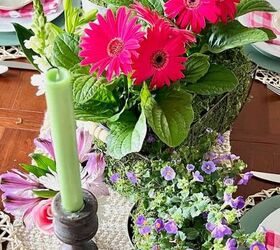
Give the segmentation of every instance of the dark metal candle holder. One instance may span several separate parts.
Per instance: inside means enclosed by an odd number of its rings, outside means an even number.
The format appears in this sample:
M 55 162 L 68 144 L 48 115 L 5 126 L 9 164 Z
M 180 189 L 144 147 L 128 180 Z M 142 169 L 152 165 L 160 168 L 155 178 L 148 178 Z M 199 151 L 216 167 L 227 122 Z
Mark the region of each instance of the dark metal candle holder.
M 57 237 L 62 243 L 61 250 L 98 250 L 97 246 L 92 239 L 96 233 L 98 228 L 97 207 L 98 209 L 97 199 L 89 191 L 83 190 L 84 200 L 84 207 L 79 211 L 72 213 L 64 211 L 62 207 L 61 198 L 60 193 L 57 194 L 54 199 L 52 204 L 52 208 L 54 216 L 54 232 Z

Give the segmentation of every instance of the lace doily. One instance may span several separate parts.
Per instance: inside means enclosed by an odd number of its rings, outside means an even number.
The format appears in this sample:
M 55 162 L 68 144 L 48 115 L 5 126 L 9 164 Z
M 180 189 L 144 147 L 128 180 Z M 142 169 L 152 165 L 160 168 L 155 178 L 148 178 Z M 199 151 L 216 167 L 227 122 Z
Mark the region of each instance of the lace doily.
M 280 74 L 266 70 L 260 67 L 258 67 L 255 72 L 254 75 L 254 79 L 255 79 L 266 85 L 272 91 L 279 95 L 280 95 Z
M 19 46 L 0 46 L 0 61 L 11 59 L 15 59 L 23 57 L 25 57 L 24 53 L 21 50 Z

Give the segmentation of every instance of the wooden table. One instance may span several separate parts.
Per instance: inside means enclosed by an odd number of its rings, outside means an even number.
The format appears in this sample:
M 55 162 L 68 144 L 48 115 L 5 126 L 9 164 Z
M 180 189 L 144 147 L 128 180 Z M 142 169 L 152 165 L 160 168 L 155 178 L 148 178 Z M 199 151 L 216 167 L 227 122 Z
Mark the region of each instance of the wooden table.
M 12 168 L 18 168 L 18 163 L 31 161 L 28 156 L 34 149 L 33 140 L 38 134 L 42 123 L 46 106 L 44 98 L 35 96 L 36 90 L 30 83 L 30 77 L 35 72 L 29 71 L 9 70 L 8 74 L 0 75 L 0 173 L 4 172 Z M 263 85 L 255 82 L 251 91 L 250 101 L 246 104 L 238 118 L 234 124 L 231 137 L 232 141 L 232 152 L 241 156 L 244 161 L 248 163 L 250 169 L 280 173 L 280 97 L 270 91 Z M 275 187 L 278 184 L 271 184 L 258 180 L 254 180 L 246 187 L 241 187 L 239 191 L 242 195 L 247 195 L 255 193 L 265 188 Z

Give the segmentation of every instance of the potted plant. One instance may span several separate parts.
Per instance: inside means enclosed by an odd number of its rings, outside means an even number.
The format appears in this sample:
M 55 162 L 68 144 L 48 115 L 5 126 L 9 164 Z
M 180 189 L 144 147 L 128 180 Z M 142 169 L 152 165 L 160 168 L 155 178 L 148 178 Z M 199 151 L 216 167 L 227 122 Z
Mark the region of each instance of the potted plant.
M 27 57 L 41 73 L 32 78 L 32 84 L 39 86 L 40 94 L 44 92 L 44 74 L 49 68 L 61 66 L 69 70 L 72 74 L 74 107 L 77 120 L 83 120 L 103 124 L 109 131 L 109 136 L 99 146 L 106 155 L 108 166 L 106 173 L 108 180 L 120 193 L 133 197 L 138 201 L 133 220 L 138 222 L 138 216 L 143 214 L 142 223 L 135 223 L 134 239 L 137 247 L 144 249 L 166 249 L 199 248 L 201 243 L 205 249 L 211 249 L 211 243 L 217 249 L 228 246 L 261 244 L 262 238 L 257 234 L 250 236 L 248 241 L 243 234 L 238 235 L 238 216 L 239 210 L 233 207 L 242 200 L 230 197 L 236 190 L 235 183 L 230 185 L 223 184 L 224 177 L 233 178 L 244 168 L 244 164 L 230 155 L 224 155 L 225 159 L 204 156 L 216 140 L 207 127 L 223 132 L 229 128 L 245 101 L 249 90 L 252 65 L 242 53 L 242 45 L 276 38 L 272 31 L 262 28 L 246 28 L 235 18 L 252 11 L 276 11 L 266 0 L 199 0 L 191 1 L 170 0 L 163 3 L 159 1 L 147 1 L 131 3 L 117 2 L 102 15 L 96 15 L 96 10 L 88 13 L 73 7 L 70 0 L 65 0 L 65 30 L 47 22 L 39 0 L 34 0 L 35 14 L 32 29 L 28 30 L 15 23 L 15 27 L 19 40 Z M 148 228 L 157 216 L 165 227 L 161 234 L 156 234 Z M 183 209 L 193 209 L 191 204 L 202 199 L 206 201 L 202 204 L 195 204 L 201 208 L 183 213 Z M 214 239 L 210 236 L 222 228 L 226 237 Z M 232 223 L 236 234 L 229 239 L 228 233 Z M 208 235 L 203 223 L 212 223 Z M 186 208 L 179 202 L 180 198 L 190 203 Z M 187 164 L 192 164 L 197 171 L 186 170 Z M 202 229 L 199 234 L 194 230 L 188 231 L 194 226 Z M 203 221 L 202 212 L 203 208 L 208 217 Z M 160 203 L 168 198 L 170 202 L 166 204 Z M 208 167 L 216 170 L 208 174 Z M 233 168 L 226 167 L 227 163 L 231 163 Z M 160 197 L 154 194 L 160 189 Z M 146 235 L 143 240 L 138 233 Z M 166 223 L 171 230 L 169 235 Z M 225 217 L 224 212 L 232 216 Z M 144 228 L 150 232 L 143 233 Z M 248 173 L 242 180 L 248 178 Z M 168 197 L 164 197 L 165 190 Z M 224 194 L 228 195 L 225 201 Z

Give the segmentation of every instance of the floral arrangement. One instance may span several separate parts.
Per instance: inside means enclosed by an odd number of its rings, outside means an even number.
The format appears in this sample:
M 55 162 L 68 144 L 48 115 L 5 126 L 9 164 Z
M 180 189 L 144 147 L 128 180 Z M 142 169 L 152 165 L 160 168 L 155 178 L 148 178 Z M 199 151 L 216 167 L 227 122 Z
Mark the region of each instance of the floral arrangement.
M 0 190 L 3 191 L 2 200 L 5 211 L 22 220 L 27 228 L 37 227 L 44 233 L 49 234 L 53 234 L 53 216 L 51 206 L 52 199 L 60 189 L 56 168 L 55 156 L 51 136 L 44 138 L 38 138 L 34 140 L 35 145 L 40 153 L 35 153 L 31 155 L 33 161 L 33 165 L 25 164 L 20 165 L 27 173 L 14 169 L 6 173 L 0 175 Z M 81 173 L 82 187 L 93 193 L 97 197 L 104 195 L 108 195 L 109 191 L 106 185 L 103 181 L 105 167 L 106 165 L 103 154 L 92 148 L 93 137 L 88 131 L 83 128 L 78 128 L 76 132 Z
M 172 151 L 171 157 L 166 158 L 163 153 L 160 159 L 151 161 L 139 158 L 132 166 L 122 166 L 123 162 L 108 161 L 108 180 L 116 190 L 137 202 L 132 214 L 131 228 L 133 232 L 132 236 L 136 249 L 151 249 L 155 250 L 164 249 L 208 249 L 225 250 L 249 249 L 266 249 L 264 245 L 264 236 L 261 232 L 250 234 L 244 234 L 240 228 L 239 222 L 245 203 L 243 197 L 235 195 L 238 185 L 246 185 L 253 175 L 249 172 L 242 174 L 240 173 L 247 167 L 239 157 L 233 154 L 217 154 L 212 151 L 204 153 L 217 135 L 210 130 L 207 137 L 201 139 L 199 145 L 191 148 L 181 147 L 177 150 Z M 219 135 L 214 141 L 215 144 L 221 145 L 225 142 L 223 136 Z
M 15 26 L 20 42 L 27 57 L 42 73 L 32 78 L 32 83 L 39 87 L 39 94 L 44 93 L 44 72 L 50 68 L 61 66 L 71 71 L 73 78 L 73 94 L 76 118 L 105 124 L 111 132 L 107 140 L 107 154 L 119 159 L 130 153 L 141 151 L 148 131 L 152 131 L 165 146 L 174 147 L 181 145 L 187 138 L 194 119 L 193 99 L 197 96 L 214 96 L 233 91 L 239 83 L 236 76 L 230 69 L 215 63 L 210 57 L 222 52 L 251 43 L 273 39 L 275 36 L 272 31 L 264 28 L 249 28 L 242 26 L 236 18 L 252 11 L 275 11 L 271 5 L 265 0 L 171 0 L 164 2 L 156 0 L 131 3 L 123 1 L 113 3 L 104 15 L 98 14 L 94 11 L 85 14 L 81 9 L 73 7 L 71 0 L 64 0 L 65 16 L 65 30 L 46 21 L 40 0 L 34 0 L 35 12 L 34 21 L 30 31 L 17 24 Z

